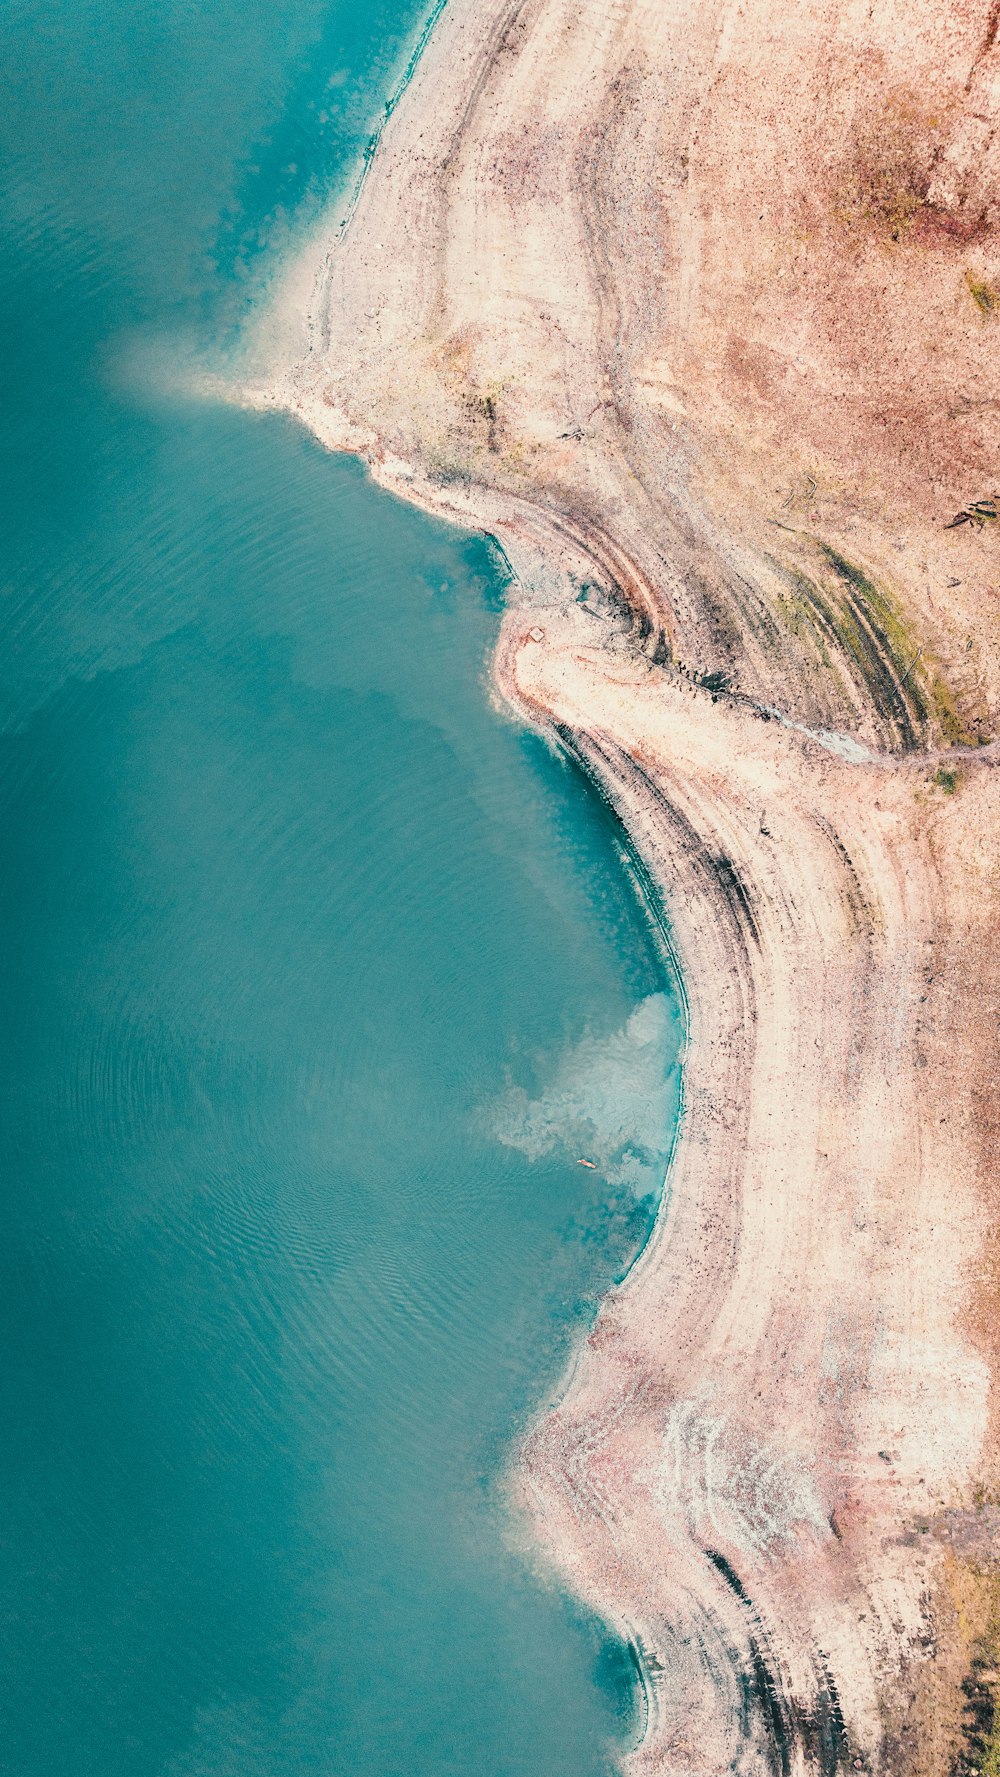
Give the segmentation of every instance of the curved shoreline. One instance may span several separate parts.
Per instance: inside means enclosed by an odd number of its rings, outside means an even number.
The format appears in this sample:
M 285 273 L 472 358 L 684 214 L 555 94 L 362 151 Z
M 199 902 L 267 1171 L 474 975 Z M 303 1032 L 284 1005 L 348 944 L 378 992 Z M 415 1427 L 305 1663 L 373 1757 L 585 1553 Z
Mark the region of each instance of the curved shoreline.
M 770 1316 L 806 1332 L 796 1291 L 781 1314 L 782 1278 L 770 1276 L 760 1255 L 781 1242 L 773 1201 L 763 1226 L 755 1229 L 739 1162 L 762 1164 L 766 1146 L 750 1136 L 741 1083 L 755 1072 L 751 1050 L 767 1046 L 770 1033 L 761 1003 L 769 989 L 751 955 L 745 917 L 707 876 L 697 848 L 669 822 L 656 833 L 657 805 L 629 788 L 627 771 L 617 787 L 651 853 L 659 849 L 657 877 L 670 881 L 692 1007 L 688 1077 L 689 1099 L 670 1192 L 641 1261 L 609 1299 L 564 1401 L 525 1447 L 525 1486 L 543 1533 L 557 1541 L 574 1582 L 595 1603 L 612 1599 L 656 1653 L 667 1692 L 658 1719 L 701 1720 L 704 1747 L 718 1692 L 678 1657 L 677 1648 L 722 1643 L 738 1691 L 740 1672 L 768 1671 L 753 1737 L 763 1762 L 826 1770 L 866 1752 L 884 1733 L 878 1681 L 904 1682 L 892 1612 L 880 1607 L 872 1544 L 903 1542 L 883 1581 L 897 1595 L 907 1567 L 919 1599 L 933 1582 L 935 1547 L 923 1558 L 905 1548 L 905 1520 L 935 1509 L 922 1470 L 934 1462 L 934 1426 L 921 1414 L 908 1477 L 910 1499 L 891 1496 L 906 1483 L 894 1463 L 881 1489 L 871 1455 L 862 1463 L 838 1411 L 840 1452 L 818 1431 L 770 1444 L 758 1434 L 776 1409 L 742 1420 L 733 1396 L 774 1393 L 802 1411 L 814 1393 L 794 1387 L 769 1340 L 755 1368 L 760 1386 L 725 1391 L 723 1412 L 716 1367 L 727 1345 L 735 1367 L 742 1341 L 729 1304 L 771 1284 Z M 640 1484 L 671 1421 L 680 1423 L 680 1497 L 666 1538 L 661 1501 Z M 609 1468 L 630 1481 L 632 1526 L 624 1551 L 612 1504 L 591 1471 Z M 819 1044 L 832 1006 L 814 976 L 801 984 L 816 1005 L 796 1048 Z M 854 1588 L 859 1619 L 873 1619 L 878 1642 L 856 1631 L 844 1643 L 845 1567 L 862 1567 Z M 651 1746 L 636 1770 L 685 1768 L 682 1746 Z M 705 1560 L 742 1574 L 739 1591 L 727 1604 L 700 1564 Z M 848 1717 L 832 1764 L 818 1749 L 832 1732 L 826 1695 Z M 954 1346 L 948 1396 L 979 1386 Z M 727 1151 L 738 1212 L 734 1221 L 720 1196 L 719 1155 Z M 706 920 L 731 927 L 728 968 L 719 967 Z M 841 1264 L 826 1299 L 847 1306 L 852 1286 Z M 725 1769 L 739 1743 L 723 1739 L 704 1769 Z M 678 903 L 688 898 L 701 909 L 696 942 Z M 739 1248 L 757 1248 L 747 1283 L 739 1286 Z M 691 1147 L 711 1121 L 716 1135 L 707 1159 Z M 703 1465 L 729 1447 L 713 1485 Z M 768 1482 L 762 1494 L 744 1477 L 762 1465 Z M 656 1405 L 636 1409 L 636 1390 L 655 1393 Z M 810 1154 L 802 1153 L 792 1176 L 808 1176 Z M 843 797 L 835 782 L 824 796 L 828 809 Z M 703 1488 L 714 1485 L 716 1499 L 706 1518 Z M 883 1274 L 877 1296 L 889 1300 L 892 1281 Z M 720 1349 L 716 1328 L 728 1315 L 731 1324 Z M 868 1496 L 860 1513 L 851 1491 L 863 1487 Z M 697 1599 L 695 1614 L 669 1597 Z M 730 991 L 729 1008 L 717 1004 L 723 982 Z M 813 1281 L 808 1294 L 824 1301 L 823 1286 Z M 708 1368 L 693 1355 L 700 1348 L 711 1354 Z M 936 1272 L 944 1271 L 945 1248 L 938 1249 Z M 919 1613 L 909 1633 L 920 1642 Z M 812 1217 L 811 1242 L 823 1236 Z M 600 740 L 605 766 L 614 757 Z M 934 1486 L 949 1486 L 942 1470 Z
M 685 1061 L 688 1039 L 689 1008 L 686 988 L 670 930 L 663 894 L 645 863 L 624 819 L 607 792 L 605 783 L 589 766 L 585 756 L 577 750 L 571 731 L 556 728 L 549 733 L 555 732 L 563 751 L 575 769 L 583 775 L 591 792 L 597 794 L 613 822 L 620 862 L 659 951 L 665 982 L 681 1007 L 682 1037 L 678 1055 L 679 1086 L 676 1110 L 655 1215 L 651 1218 L 645 1237 L 612 1287 L 619 1290 L 638 1266 L 655 1238 L 657 1228 L 664 1214 L 671 1183 L 671 1175 L 685 1117 Z
M 855 432 L 882 368 L 870 355 L 846 426 L 841 368 L 824 368 L 860 291 L 873 291 L 887 252 L 927 306 L 974 252 L 943 170 L 959 158 L 988 57 L 974 7 L 919 0 L 920 28 L 863 41 L 836 0 L 808 0 L 814 31 L 778 55 L 779 0 L 689 17 L 680 3 L 451 0 L 417 64 L 354 209 L 348 250 L 324 255 L 312 298 L 314 348 L 245 397 L 295 413 L 330 447 L 356 450 L 394 493 L 498 538 L 522 594 L 504 620 L 494 668 L 499 691 L 528 719 L 562 732 L 619 817 L 668 912 L 688 1001 L 687 1096 L 666 1192 L 650 1238 L 575 1358 L 564 1397 L 526 1439 L 519 1476 L 523 1498 L 569 1582 L 607 1620 L 632 1623 L 650 1679 L 647 1733 L 627 1762 L 634 1773 L 876 1770 L 941 1775 L 982 1755 L 964 1720 L 964 1681 L 998 1638 L 994 1568 L 955 1553 L 1000 1477 L 994 1408 L 997 1280 L 986 1238 L 996 1206 L 994 883 L 1000 875 L 992 711 L 1000 697 L 1000 653 L 978 535 L 943 532 L 975 458 L 915 480 L 909 467 L 931 395 L 953 405 L 971 351 L 963 310 L 942 308 L 934 374 L 858 469 Z M 730 257 L 748 139 L 758 144 L 761 221 L 784 200 L 783 164 L 769 186 L 765 148 L 777 128 L 791 142 L 807 118 L 813 185 L 841 181 L 836 207 L 813 224 L 812 260 L 840 283 L 817 296 L 812 405 L 762 364 L 808 323 L 787 305 L 790 225 L 769 224 L 749 248 L 774 281 L 770 305 L 753 307 Z M 850 211 L 868 165 L 841 170 L 860 92 L 917 58 L 949 129 L 901 227 L 876 181 Z M 920 119 L 879 124 L 870 153 L 921 154 Z M 881 357 L 895 368 L 910 336 L 885 309 Z M 781 521 L 791 502 L 809 508 L 800 526 Z
M 333 252 L 350 226 L 372 164 L 378 152 L 384 131 L 405 94 L 440 16 L 451 0 L 434 0 L 418 34 L 405 66 L 385 103 L 382 117 L 366 143 L 360 167 L 348 191 L 344 214 L 337 226 L 329 252 Z

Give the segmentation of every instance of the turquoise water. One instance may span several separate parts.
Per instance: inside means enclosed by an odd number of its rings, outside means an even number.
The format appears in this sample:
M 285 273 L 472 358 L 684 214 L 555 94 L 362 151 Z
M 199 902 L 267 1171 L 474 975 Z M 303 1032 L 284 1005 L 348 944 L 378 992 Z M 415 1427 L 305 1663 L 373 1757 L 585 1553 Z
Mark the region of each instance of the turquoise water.
M 489 547 L 395 503 L 284 421 L 153 398 L 121 374 L 144 339 L 224 337 L 301 213 L 349 176 L 420 21 L 415 6 L 294 3 L 251 10 L 225 0 L 19 0 L 5 12 L 0 338 L 4 398 L 0 796 L 3 817 L 0 1164 L 0 1589 L 4 1642 L 0 1769 L 20 1777 L 508 1777 L 598 1777 L 632 1729 L 628 1651 L 519 1557 L 503 1504 L 502 1469 L 520 1424 L 557 1381 L 568 1343 L 645 1235 L 675 1112 L 678 1014 L 601 808 L 553 756 L 491 708 L 485 674 L 504 584 Z

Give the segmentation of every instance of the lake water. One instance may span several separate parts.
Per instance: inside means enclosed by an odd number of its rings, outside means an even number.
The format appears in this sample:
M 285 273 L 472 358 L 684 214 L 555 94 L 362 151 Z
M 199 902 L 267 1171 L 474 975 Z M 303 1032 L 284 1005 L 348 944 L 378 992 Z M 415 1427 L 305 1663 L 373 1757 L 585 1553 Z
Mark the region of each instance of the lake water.
M 0 752 L 3 1090 L 0 1108 L 0 1621 L 0 1771 L 38 1777 L 600 1777 L 633 1729 L 628 1651 L 519 1555 L 501 1479 L 520 1426 L 556 1385 L 570 1343 L 646 1234 L 677 1107 L 678 1008 L 620 863 L 613 824 L 576 776 L 491 706 L 486 670 L 505 585 L 489 546 L 399 505 L 284 421 L 154 396 L 133 369 L 145 351 L 230 335 L 298 218 L 348 179 L 421 22 L 410 0 L 298 0 L 249 8 L 232 0 L 12 0 L 5 13 L 0 252 L 3 502 Z

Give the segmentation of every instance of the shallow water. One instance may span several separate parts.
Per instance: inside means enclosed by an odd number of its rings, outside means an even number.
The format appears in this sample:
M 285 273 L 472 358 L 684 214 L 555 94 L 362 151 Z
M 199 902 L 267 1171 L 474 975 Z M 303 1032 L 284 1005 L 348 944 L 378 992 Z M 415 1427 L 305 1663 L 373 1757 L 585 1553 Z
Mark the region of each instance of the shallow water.
M 0 1232 L 0 1585 L 5 1603 L 0 1768 L 23 1777 L 598 1776 L 631 1727 L 627 1651 L 514 1552 L 499 1480 L 519 1425 L 556 1383 L 568 1343 L 645 1234 L 675 1111 L 678 1010 L 618 863 L 613 826 L 577 778 L 491 707 L 485 673 L 504 583 L 488 546 L 397 504 L 282 420 L 155 398 L 121 372 L 141 341 L 230 331 L 297 214 L 348 177 L 420 20 L 415 6 L 199 4 L 24 0 L 7 12 L 0 296 L 4 400 L 2 721 L 0 749 L 3 1059 Z

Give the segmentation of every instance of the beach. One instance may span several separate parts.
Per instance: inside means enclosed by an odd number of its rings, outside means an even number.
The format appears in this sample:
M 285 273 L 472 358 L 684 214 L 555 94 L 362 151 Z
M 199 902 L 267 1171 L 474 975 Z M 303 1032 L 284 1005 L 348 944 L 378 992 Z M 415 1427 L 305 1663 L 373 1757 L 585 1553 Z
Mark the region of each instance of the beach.
M 682 1124 L 654 1236 L 577 1353 L 556 1406 L 538 1419 L 519 1454 L 515 1491 L 555 1572 L 635 1645 L 648 1708 L 633 1773 L 990 1770 L 1000 1617 L 996 1540 L 997 891 L 1000 592 L 992 437 L 1000 276 L 995 191 L 1000 92 L 997 14 L 984 5 L 706 5 L 448 0 L 386 124 L 345 230 L 340 212 L 316 229 L 279 293 L 241 399 L 296 414 L 328 447 L 358 452 L 394 493 L 498 539 L 516 582 L 494 665 L 499 693 L 587 772 L 616 811 L 665 911 L 689 1006 Z

